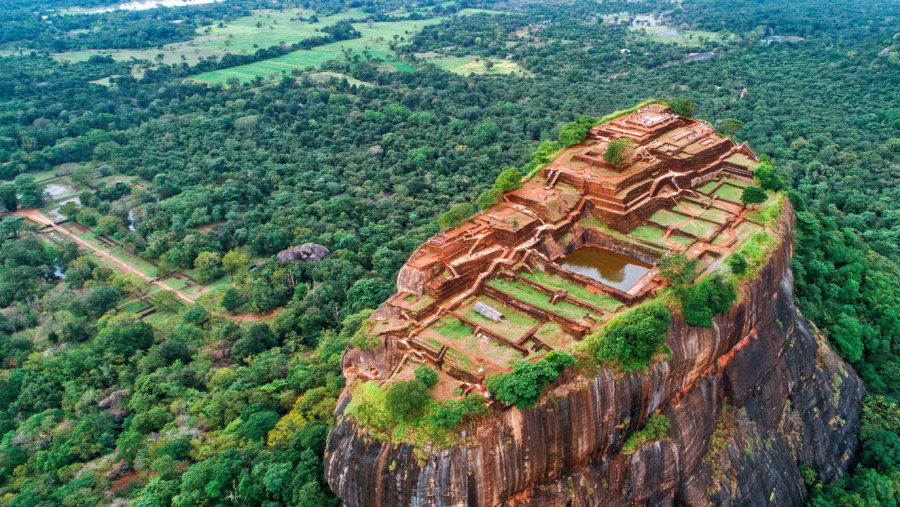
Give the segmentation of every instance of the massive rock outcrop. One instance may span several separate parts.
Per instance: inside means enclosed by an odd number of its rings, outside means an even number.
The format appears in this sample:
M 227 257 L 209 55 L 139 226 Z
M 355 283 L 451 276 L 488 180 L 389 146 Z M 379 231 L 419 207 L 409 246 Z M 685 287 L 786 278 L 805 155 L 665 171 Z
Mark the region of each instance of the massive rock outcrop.
M 328 482 L 347 506 L 435 505 L 651 505 L 666 504 L 803 505 L 808 494 L 800 470 L 811 469 L 824 483 L 837 479 L 854 465 L 858 451 L 858 405 L 864 388 L 856 373 L 832 351 L 822 336 L 795 308 L 790 268 L 792 215 L 788 207 L 781 220 L 782 244 L 726 315 L 717 315 L 711 328 L 687 326 L 681 316 L 675 316 L 667 342 L 672 356 L 641 371 L 619 375 L 607 369 L 590 374 L 567 372 L 545 391 L 542 403 L 531 410 L 500 410 L 462 434 L 457 445 L 448 449 L 419 449 L 372 438 L 356 421 L 342 413 L 350 400 L 348 390 L 338 405 L 335 428 L 328 442 L 325 461 Z M 648 417 L 658 411 L 668 417 L 671 425 L 665 439 L 643 445 L 630 455 L 619 453 L 628 435 L 642 428 Z

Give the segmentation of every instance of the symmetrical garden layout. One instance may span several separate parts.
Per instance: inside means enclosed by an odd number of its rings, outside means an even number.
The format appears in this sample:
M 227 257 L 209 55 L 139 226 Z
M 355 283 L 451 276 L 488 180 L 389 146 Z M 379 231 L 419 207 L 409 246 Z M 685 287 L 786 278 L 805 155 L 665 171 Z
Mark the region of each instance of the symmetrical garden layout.
M 428 363 L 440 371 L 439 399 L 478 388 L 486 376 L 510 370 L 516 361 L 537 359 L 552 350 L 570 348 L 617 314 L 655 294 L 665 283 L 654 267 L 659 257 L 676 251 L 701 261 L 701 277 L 717 268 L 745 238 L 764 227 L 757 215 L 738 201 L 743 187 L 752 184 L 757 158 L 749 148 L 717 134 L 704 122 L 679 116 L 664 105 L 651 104 L 591 129 L 585 141 L 565 150 L 519 189 L 506 193 L 498 206 L 482 211 L 458 227 L 440 233 L 416 250 L 398 274 L 398 292 L 372 315 L 368 336 L 379 336 L 395 365 L 390 371 L 380 371 L 377 364 L 349 367 L 364 379 L 409 379 L 418 363 Z M 623 160 L 615 166 L 605 161 L 603 156 L 608 144 L 617 139 L 629 139 Z

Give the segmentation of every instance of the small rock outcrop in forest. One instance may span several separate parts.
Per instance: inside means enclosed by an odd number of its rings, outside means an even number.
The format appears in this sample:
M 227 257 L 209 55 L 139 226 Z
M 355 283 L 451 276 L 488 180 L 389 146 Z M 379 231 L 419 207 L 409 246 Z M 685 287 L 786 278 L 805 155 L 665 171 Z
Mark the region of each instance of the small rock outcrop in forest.
M 305 243 L 305 244 L 288 248 L 279 252 L 276 256 L 276 260 L 282 262 L 298 261 L 307 262 L 318 262 L 322 260 L 331 253 L 329 249 L 324 246 L 312 243 Z
M 339 402 L 325 457 L 326 476 L 334 492 L 349 506 L 438 505 L 803 505 L 808 495 L 803 476 L 812 473 L 824 483 L 838 479 L 854 465 L 859 451 L 859 405 L 863 383 L 795 307 L 791 269 L 793 212 L 785 196 L 755 188 L 754 173 L 769 171 L 749 148 L 719 136 L 704 123 L 679 116 L 663 104 L 648 104 L 595 125 L 576 122 L 563 130 L 571 146 L 547 153 L 546 165 L 523 184 L 503 173 L 486 201 L 495 204 L 472 217 L 444 217 L 449 227 L 418 249 L 400 271 L 397 292 L 357 335 L 341 362 L 347 385 Z M 646 344 L 647 328 L 661 327 L 660 341 L 639 360 L 611 337 L 639 315 L 651 315 L 652 327 L 642 323 L 635 350 Z M 395 423 L 382 395 L 406 388 L 404 423 Z M 505 392 L 501 379 L 545 378 L 539 398 L 518 386 Z M 429 402 L 421 407 L 408 402 L 418 389 L 427 389 Z M 495 321 L 478 312 L 487 306 L 503 316 Z

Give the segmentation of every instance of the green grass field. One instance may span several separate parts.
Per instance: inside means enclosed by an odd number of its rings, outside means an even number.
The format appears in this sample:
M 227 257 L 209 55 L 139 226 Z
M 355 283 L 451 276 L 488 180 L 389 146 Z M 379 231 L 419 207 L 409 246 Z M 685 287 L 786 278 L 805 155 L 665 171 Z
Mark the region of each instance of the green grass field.
M 360 54 L 364 59 L 368 56 L 385 60 L 386 64 L 399 71 L 413 71 L 414 67 L 399 61 L 396 54 L 389 48 L 396 35 L 399 41 L 405 40 L 425 26 L 442 22 L 447 17 L 438 17 L 425 20 L 413 20 L 390 22 L 378 22 L 371 25 L 367 23 L 353 23 L 354 28 L 362 34 L 360 38 L 327 44 L 307 50 L 300 50 L 272 59 L 196 75 L 191 79 L 212 84 L 225 84 L 230 78 L 236 78 L 242 82 L 247 82 L 259 77 L 266 79 L 284 74 L 289 75 L 295 69 L 303 70 L 309 67 L 316 67 L 329 60 L 342 59 L 352 53 Z M 490 11 L 476 9 L 464 9 L 456 15 L 463 15 Z
M 705 239 L 710 239 L 712 234 L 717 226 L 711 223 L 699 220 L 693 220 L 680 226 L 679 229 L 684 232 Z
M 663 238 L 664 234 L 663 230 L 654 227 L 646 226 L 638 226 L 629 233 L 629 236 L 646 241 L 650 243 L 665 247 L 666 243 Z
M 529 330 L 538 323 L 538 321 L 515 311 L 499 302 L 486 296 L 480 296 L 476 299 L 502 312 L 506 321 L 500 322 L 495 322 L 488 319 L 477 313 L 473 310 L 475 299 L 471 300 L 460 309 L 460 314 L 465 318 L 474 323 L 502 336 L 508 340 L 512 341 L 516 341 Z
M 703 206 L 694 203 L 685 199 L 683 199 L 678 202 L 678 206 L 683 211 L 687 210 L 691 214 L 695 216 L 701 215 L 705 210 Z
M 452 349 L 463 351 L 468 355 L 468 364 L 474 362 L 486 365 L 492 364 L 496 367 L 503 369 L 511 367 L 515 361 L 523 359 L 522 354 L 514 348 L 493 339 L 487 339 L 474 335 L 471 328 L 458 319 L 452 316 L 445 316 L 423 332 L 420 337 L 438 349 L 446 345 Z
M 73 62 L 85 61 L 94 54 L 108 55 L 119 61 L 140 60 L 170 64 L 185 62 L 192 65 L 211 56 L 219 57 L 227 53 L 242 54 L 251 54 L 257 50 L 284 43 L 288 45 L 323 34 L 319 29 L 334 24 L 343 19 L 355 17 L 365 17 L 365 13 L 358 11 L 352 11 L 330 16 L 323 16 L 318 23 L 299 22 L 295 19 L 299 16 L 309 17 L 314 11 L 293 8 L 279 11 L 266 9 L 255 11 L 252 15 L 225 22 L 221 28 L 216 24 L 198 28 L 197 37 L 189 41 L 166 44 L 159 48 L 73 51 L 53 54 L 53 58 Z
M 331 16 L 321 16 L 318 23 L 300 22 L 297 17 L 308 17 L 314 14 L 313 10 L 292 8 L 281 10 L 265 9 L 254 11 L 252 15 L 226 22 L 222 27 L 214 25 L 199 29 L 198 33 L 209 38 L 198 45 L 241 54 L 250 54 L 259 49 L 282 44 L 288 45 L 313 37 L 326 35 L 321 29 L 346 19 L 367 17 L 367 13 L 355 10 L 336 14 Z
M 523 271 L 519 273 L 523 277 L 547 287 L 566 290 L 568 294 L 572 297 L 612 313 L 619 309 L 623 304 L 608 296 L 596 293 L 586 288 L 571 282 L 561 276 L 549 274 L 543 271 L 535 270 L 533 274 Z
M 714 195 L 719 198 L 729 201 L 736 202 L 740 203 L 740 197 L 742 193 L 743 189 L 729 184 L 724 184 L 716 190 Z
M 519 282 L 511 282 L 500 278 L 496 278 L 487 282 L 493 287 L 498 289 L 511 296 L 576 322 L 580 321 L 585 315 L 592 313 L 587 310 L 566 301 L 560 301 L 555 304 L 550 304 L 550 297 L 527 286 Z
M 639 37 L 663 43 L 674 43 L 681 46 L 690 47 L 698 47 L 703 45 L 700 39 L 705 38 L 711 40 L 725 40 L 729 41 L 733 39 L 733 34 L 726 34 L 723 39 L 722 34 L 714 32 L 698 30 L 680 30 L 664 25 L 659 25 L 655 26 L 632 26 L 628 28 Z
M 663 226 L 671 226 L 683 222 L 689 218 L 673 212 L 663 209 L 657 211 L 651 216 L 650 220 Z
M 289 45 L 324 34 L 321 29 L 347 19 L 362 19 L 369 15 L 363 10 L 353 10 L 329 16 L 320 16 L 318 23 L 302 22 L 297 18 L 311 16 L 314 12 L 307 9 L 290 8 L 282 10 L 263 9 L 254 11 L 251 15 L 198 28 L 196 37 L 188 41 L 166 44 L 159 48 L 95 50 L 74 51 L 52 54 L 55 59 L 71 62 L 82 62 L 94 55 L 107 55 L 118 61 L 136 61 L 131 73 L 137 77 L 141 76 L 145 68 L 158 64 L 172 64 L 185 63 L 195 66 L 199 61 L 212 57 L 218 58 L 226 54 L 251 54 L 258 50 L 282 44 Z M 400 61 L 389 46 L 395 37 L 402 42 L 425 26 L 441 22 L 448 17 L 391 22 L 353 23 L 354 28 L 362 34 L 361 38 L 328 44 L 308 50 L 301 50 L 273 59 L 196 75 L 192 79 L 213 84 L 225 84 L 232 76 L 242 82 L 247 82 L 259 77 L 267 79 L 299 69 L 318 66 L 331 59 L 342 59 L 351 52 L 382 59 L 394 70 L 410 72 L 416 70 L 413 66 Z M 488 70 L 482 62 L 475 62 L 473 57 L 443 57 L 436 65 L 451 71 L 466 75 L 470 73 L 506 74 L 525 71 L 512 62 L 494 58 L 495 66 Z M 463 9 L 455 15 L 498 12 L 482 9 Z M 109 77 L 95 81 L 99 85 L 109 86 Z M 150 62 L 141 65 L 138 61 Z M 402 16 L 405 12 L 395 12 Z
M 432 325 L 431 328 L 441 336 L 449 340 L 458 340 L 472 335 L 473 330 L 457 318 L 449 315 L 443 317 Z
M 529 75 L 531 74 L 514 62 L 498 58 L 482 59 L 472 56 L 461 57 L 451 56 L 442 56 L 428 60 L 428 61 L 441 69 L 465 76 L 470 74 L 483 75 L 507 75 L 512 74 Z M 490 67 L 485 63 L 489 60 L 492 64 Z
M 175 277 L 170 277 L 163 281 L 169 286 L 176 290 L 182 290 L 187 286 L 188 282 L 186 279 L 179 279 Z
M 564 332 L 559 324 L 553 322 L 549 322 L 535 332 L 535 337 L 555 349 L 562 349 L 567 348 L 570 344 L 571 337 Z
M 699 188 L 698 191 L 705 194 L 710 194 L 718 186 L 719 182 L 718 180 L 713 180 L 708 182 Z

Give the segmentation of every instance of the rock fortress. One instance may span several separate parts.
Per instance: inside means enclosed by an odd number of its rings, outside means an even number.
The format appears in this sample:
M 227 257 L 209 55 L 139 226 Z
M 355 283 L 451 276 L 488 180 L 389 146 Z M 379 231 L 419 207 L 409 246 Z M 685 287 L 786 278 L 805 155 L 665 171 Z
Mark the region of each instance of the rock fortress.
M 326 452 L 326 477 L 346 505 L 485 505 L 760 504 L 801 505 L 807 495 L 796 464 L 804 462 L 825 477 L 838 477 L 851 465 L 858 449 L 856 408 L 863 384 L 794 308 L 790 265 L 793 213 L 787 199 L 775 192 L 753 207 L 741 204 L 742 189 L 753 184 L 759 159 L 750 148 L 718 134 L 707 122 L 680 116 L 663 103 L 648 103 L 592 127 L 582 142 L 562 150 L 494 205 L 429 239 L 415 251 L 398 273 L 397 292 L 376 311 L 343 356 L 341 367 L 347 382 Z M 628 372 L 607 363 L 594 368 L 568 368 L 544 390 L 537 407 L 523 409 L 497 400 L 486 386 L 487 377 L 510 372 L 518 361 L 538 361 L 553 351 L 572 352 L 615 318 L 663 296 L 669 285 L 656 266 L 665 255 L 682 254 L 697 261 L 696 281 L 727 269 L 726 259 L 747 244 L 769 237 L 767 252 L 727 313 L 716 314 L 711 327 L 691 326 L 675 311 L 664 348 L 646 368 Z M 411 428 L 388 430 L 361 423 L 348 409 L 367 384 L 382 388 L 411 379 L 422 364 L 436 371 L 439 380 L 428 392 L 437 404 L 475 394 L 485 398 L 490 413 L 461 426 L 451 441 L 438 444 L 410 436 Z M 622 445 L 657 413 L 665 415 L 670 424 L 664 437 L 625 452 Z M 610 149 L 622 151 L 619 157 L 607 156 Z

